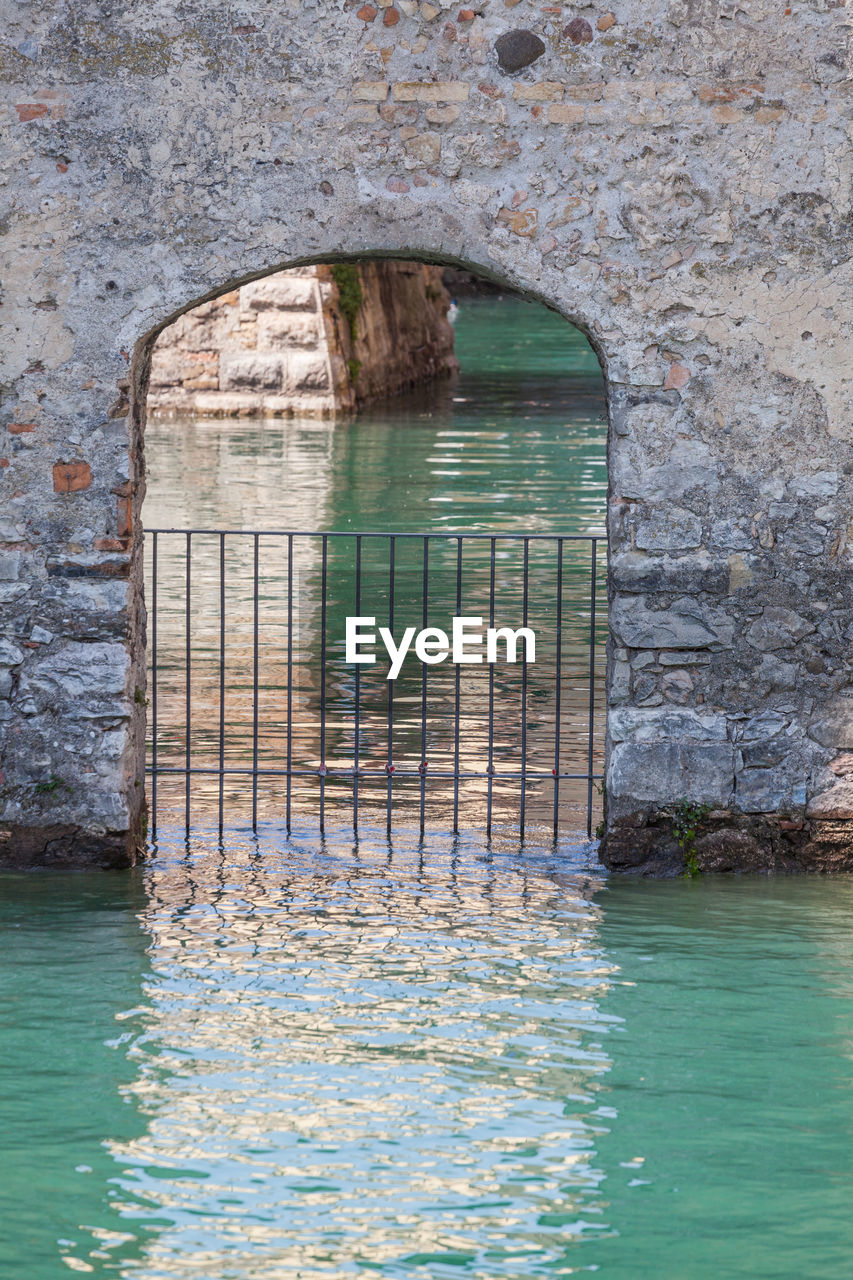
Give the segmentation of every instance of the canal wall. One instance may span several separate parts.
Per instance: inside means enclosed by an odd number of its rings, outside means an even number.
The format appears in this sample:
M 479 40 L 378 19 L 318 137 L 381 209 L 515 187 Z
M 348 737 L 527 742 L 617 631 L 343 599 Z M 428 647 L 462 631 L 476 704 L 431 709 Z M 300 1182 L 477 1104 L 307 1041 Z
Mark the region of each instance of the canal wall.
M 186 313 L 161 333 L 153 349 L 148 396 L 149 412 L 203 416 L 336 416 L 436 377 L 447 376 L 459 366 L 453 354 L 453 329 L 446 316 L 451 299 L 443 284 L 441 268 L 420 263 L 387 261 L 350 264 L 334 268 L 322 264 L 281 272 L 235 289 Z
M 700 866 L 849 868 L 853 862 L 853 707 L 851 549 L 853 454 L 850 29 L 847 9 L 833 0 L 737 5 L 724 0 L 622 0 L 610 10 L 520 2 L 459 9 L 443 1 L 225 8 L 191 0 L 118 10 L 100 0 L 74 9 L 54 0 L 31 6 L 5 1 L 0 67 L 7 181 L 0 244 L 4 273 L 0 479 L 0 729 L 3 735 L 1 844 L 5 863 L 126 863 L 138 856 L 144 823 L 145 613 L 141 557 L 145 483 L 144 426 L 152 350 L 161 330 L 190 309 L 281 269 L 348 257 L 418 258 L 470 267 L 553 307 L 586 331 L 606 373 L 610 422 L 610 648 L 605 861 L 632 872 L 672 870 L 685 856 L 672 817 L 682 803 L 705 807 L 695 850 Z

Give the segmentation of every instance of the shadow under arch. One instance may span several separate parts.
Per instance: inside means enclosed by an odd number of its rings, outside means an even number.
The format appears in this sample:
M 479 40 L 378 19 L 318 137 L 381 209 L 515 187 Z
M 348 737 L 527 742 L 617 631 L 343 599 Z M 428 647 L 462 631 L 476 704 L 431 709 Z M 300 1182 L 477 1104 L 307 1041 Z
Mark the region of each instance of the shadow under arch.
M 595 357 L 602 377 L 605 403 L 609 407 L 609 387 L 604 345 L 592 322 L 560 306 L 536 285 L 522 287 L 493 270 L 452 255 L 398 249 L 386 251 L 369 250 L 362 252 L 314 254 L 280 263 L 271 268 L 232 277 L 223 285 L 188 301 L 146 332 L 138 341 L 134 350 L 132 366 L 132 398 L 135 439 L 134 450 L 144 476 L 144 432 L 146 417 L 146 400 L 153 348 L 159 335 L 171 324 L 197 307 L 213 301 L 246 285 L 265 280 L 295 268 L 344 263 L 354 264 L 382 261 L 417 262 L 440 267 L 450 267 L 466 272 L 524 301 L 541 305 L 582 334 Z M 137 528 L 141 534 L 140 497 L 136 513 Z M 145 593 L 140 575 L 140 591 Z

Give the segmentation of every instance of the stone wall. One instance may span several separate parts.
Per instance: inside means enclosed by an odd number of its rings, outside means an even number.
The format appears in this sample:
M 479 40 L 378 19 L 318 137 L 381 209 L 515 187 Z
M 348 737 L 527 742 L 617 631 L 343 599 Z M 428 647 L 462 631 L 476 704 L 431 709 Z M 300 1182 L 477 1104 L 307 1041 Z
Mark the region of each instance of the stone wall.
M 606 372 L 610 418 L 611 625 L 605 859 L 618 868 L 666 869 L 679 859 L 668 812 L 684 796 L 713 807 L 699 854 L 709 865 L 850 866 L 853 859 L 853 705 L 851 551 L 853 452 L 850 27 L 838 1 L 620 0 L 612 9 L 518 2 L 459 9 L 444 0 L 224 5 L 203 0 L 34 5 L 3 0 L 3 315 L 0 477 L 0 724 L 3 733 L 2 838 L 6 862 L 133 859 L 143 819 L 144 609 L 141 561 L 145 404 L 152 344 L 163 327 L 194 306 L 277 270 L 347 257 L 393 256 L 472 267 L 553 307 L 587 331 Z
M 446 317 L 450 298 L 443 285 L 441 268 L 417 263 L 388 261 L 355 264 L 335 273 L 329 266 L 310 266 L 282 272 L 231 291 L 186 313 L 161 333 L 153 350 L 148 397 L 148 411 L 206 416 L 253 415 L 334 416 L 434 377 L 446 376 L 459 366 L 453 355 L 453 329 Z M 352 308 L 342 304 L 341 290 L 352 290 Z

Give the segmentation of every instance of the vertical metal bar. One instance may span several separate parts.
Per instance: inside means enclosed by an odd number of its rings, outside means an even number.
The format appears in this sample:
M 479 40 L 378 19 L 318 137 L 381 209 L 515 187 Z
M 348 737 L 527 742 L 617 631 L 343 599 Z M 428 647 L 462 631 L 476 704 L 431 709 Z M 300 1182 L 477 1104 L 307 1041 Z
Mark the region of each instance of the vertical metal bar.
M 425 800 L 427 761 L 426 754 L 427 698 L 427 679 L 428 665 L 422 661 L 421 686 L 421 733 L 420 756 L 420 811 L 419 815 L 420 835 L 423 836 L 425 828 Z M 429 536 L 424 536 L 423 541 L 422 591 L 422 626 L 425 630 L 428 625 L 428 591 L 429 569 Z
M 223 827 L 224 793 L 224 751 L 225 729 L 225 534 L 220 532 L 219 539 L 220 631 L 219 650 L 219 779 L 218 802 L 218 823 L 220 835 Z
M 554 759 L 553 831 L 555 840 L 558 834 L 559 820 L 559 797 L 561 730 L 562 629 L 563 538 L 558 538 L 557 547 L 556 630 L 555 683 L 555 734 Z
M 489 663 L 488 745 L 487 788 L 487 819 L 486 830 L 487 838 L 491 837 L 492 821 L 493 793 L 494 759 L 494 663 Z M 489 627 L 494 628 L 495 611 L 496 537 L 491 537 L 490 542 L 489 616 Z
M 321 582 L 321 646 L 320 663 L 321 667 L 320 682 L 320 835 L 325 834 L 325 805 L 326 735 L 326 638 L 327 616 L 327 571 L 328 541 L 327 534 L 322 535 Z
M 293 534 L 288 534 L 287 614 L 287 699 L 286 722 L 286 834 L 290 836 L 291 826 L 292 783 L 292 742 L 293 688 Z
M 355 671 L 354 757 L 353 800 L 353 828 L 355 834 L 358 830 L 359 782 L 360 744 L 360 664 L 356 664 Z M 355 596 L 355 615 L 360 616 L 361 610 L 362 535 L 356 535 Z
M 521 783 L 520 812 L 520 835 L 523 840 L 525 830 L 526 804 L 527 742 L 527 687 L 528 679 L 527 646 L 525 642 L 522 669 L 521 724 Z M 523 627 L 527 628 L 528 620 L 529 586 L 529 539 L 525 537 L 523 545 Z
M 461 676 L 460 666 L 457 662 L 455 666 L 454 723 L 454 766 L 453 835 L 458 834 L 460 748 L 460 714 Z M 462 571 L 462 537 L 457 537 L 456 593 L 456 615 L 461 617 Z
M 157 822 L 157 751 L 158 747 L 157 736 L 158 732 L 157 717 L 157 592 L 158 560 L 158 535 L 155 531 L 152 536 L 152 635 L 151 658 L 151 715 L 152 749 L 151 826 L 152 836 L 156 836 Z
M 253 589 L 253 779 L 252 802 L 252 830 L 257 832 L 258 777 L 259 698 L 259 534 L 254 532 Z
M 590 611 L 589 650 L 589 702 L 587 763 L 588 767 L 587 790 L 587 834 L 590 839 L 592 835 L 592 803 L 593 781 L 593 743 L 595 708 L 595 641 L 596 619 L 597 557 L 597 539 L 593 537 L 591 545 Z
M 388 687 L 387 714 L 387 761 L 386 765 L 387 783 L 386 810 L 386 832 L 390 837 L 392 820 L 392 779 L 394 766 L 393 761 L 393 713 L 394 709 L 393 696 L 394 681 L 389 679 L 387 683 Z M 389 571 L 389 630 L 393 635 L 394 623 L 395 583 L 395 563 L 396 541 L 394 536 L 390 534 Z
M 191 633 L 190 626 L 191 604 L 191 532 L 186 532 L 185 616 L 185 660 L 186 682 L 185 711 L 185 832 L 189 836 L 190 824 L 190 783 L 191 751 Z

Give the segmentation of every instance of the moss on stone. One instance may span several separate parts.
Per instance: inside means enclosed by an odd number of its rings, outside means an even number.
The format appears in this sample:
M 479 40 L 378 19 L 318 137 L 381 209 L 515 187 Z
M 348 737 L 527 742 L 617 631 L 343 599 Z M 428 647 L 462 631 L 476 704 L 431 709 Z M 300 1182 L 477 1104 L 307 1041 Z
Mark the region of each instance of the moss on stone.
M 332 266 L 332 277 L 338 289 L 338 300 L 340 309 L 349 326 L 350 334 L 354 343 L 357 338 L 357 317 L 363 301 L 363 293 L 358 268 L 350 264 L 340 263 Z

